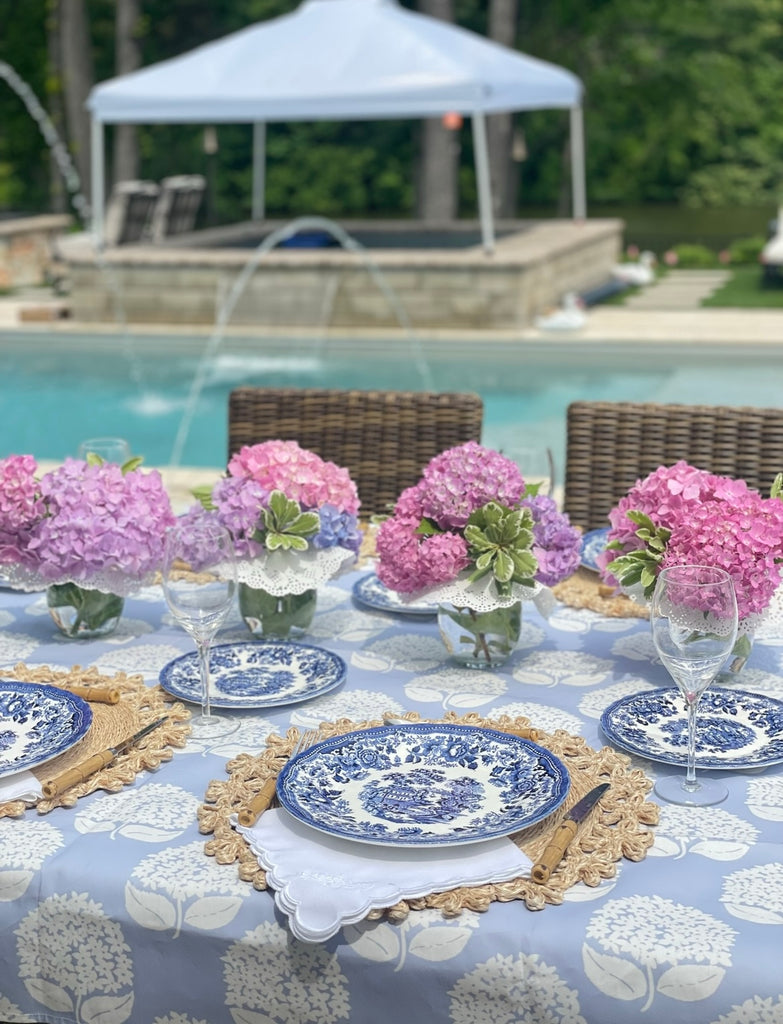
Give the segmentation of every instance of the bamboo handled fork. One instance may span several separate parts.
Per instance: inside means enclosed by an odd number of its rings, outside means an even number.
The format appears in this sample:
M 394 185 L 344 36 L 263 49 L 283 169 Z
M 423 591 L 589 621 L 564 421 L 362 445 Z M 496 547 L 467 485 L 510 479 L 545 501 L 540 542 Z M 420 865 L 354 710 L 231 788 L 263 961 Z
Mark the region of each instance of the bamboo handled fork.
M 245 827 L 253 827 L 262 813 L 270 807 L 275 795 L 278 772 L 266 780 L 259 791 L 246 806 L 239 810 L 237 817 L 238 823 Z M 312 729 L 301 732 L 289 756 L 288 761 L 304 750 L 315 744 L 320 738 L 320 729 Z

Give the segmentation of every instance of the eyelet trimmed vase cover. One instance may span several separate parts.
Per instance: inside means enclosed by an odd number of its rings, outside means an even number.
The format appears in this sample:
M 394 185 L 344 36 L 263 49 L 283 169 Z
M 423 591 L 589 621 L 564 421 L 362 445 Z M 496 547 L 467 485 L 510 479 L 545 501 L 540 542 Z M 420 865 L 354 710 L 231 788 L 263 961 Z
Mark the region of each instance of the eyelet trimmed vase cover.
M 440 604 L 438 608 L 438 625 L 441 637 L 450 656 L 451 660 L 465 667 L 477 669 L 492 669 L 505 663 L 517 645 L 520 636 L 522 616 L 522 601 L 517 601 L 507 606 L 500 606 L 488 611 L 477 611 L 469 607 L 450 604 Z
M 347 569 L 355 562 L 355 552 L 342 547 L 336 546 L 323 549 L 309 549 L 303 552 L 277 550 L 251 558 L 237 560 L 238 593 L 240 611 L 247 626 L 255 636 L 286 638 L 304 635 L 310 625 L 316 608 L 318 586 Z
M 121 617 L 124 605 L 124 598 L 118 595 L 84 587 L 73 582 L 49 585 L 46 592 L 47 604 L 51 616 L 60 631 L 66 636 L 72 639 L 88 639 L 108 635 L 115 630 Z

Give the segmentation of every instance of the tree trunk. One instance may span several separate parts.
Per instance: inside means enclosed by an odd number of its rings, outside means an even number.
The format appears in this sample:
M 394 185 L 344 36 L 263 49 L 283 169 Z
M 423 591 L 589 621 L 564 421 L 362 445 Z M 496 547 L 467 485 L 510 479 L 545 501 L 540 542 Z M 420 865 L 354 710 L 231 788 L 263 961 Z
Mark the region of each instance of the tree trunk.
M 60 138 L 65 138 L 65 118 L 61 85 L 62 81 L 62 73 L 56 4 L 49 3 L 47 11 L 46 28 L 48 73 L 47 80 L 46 105 L 52 122 Z M 68 212 L 68 199 L 62 173 L 53 153 L 50 148 L 50 204 L 53 212 L 61 213 Z
M 65 111 L 71 153 L 80 178 L 83 194 L 90 195 L 90 118 L 85 103 L 94 81 L 93 65 L 85 0 L 59 0 L 58 16 Z
M 419 165 L 417 179 L 417 211 L 420 218 L 428 223 L 453 221 L 457 216 L 458 202 L 459 131 L 446 128 L 440 118 L 425 119 L 421 125 Z M 423 14 L 450 22 L 454 21 L 454 0 L 419 0 L 419 8 Z
M 141 64 L 141 52 L 137 34 L 140 15 L 140 0 L 116 0 L 115 29 L 115 68 L 118 75 L 126 74 L 139 68 Z M 113 158 L 113 181 L 117 182 L 139 178 L 139 163 L 138 131 L 136 125 L 122 125 L 115 126 L 114 133 Z
M 516 164 L 512 157 L 514 124 L 512 113 L 493 114 L 487 118 L 487 132 L 493 207 L 496 218 L 514 218 L 517 210 L 519 176 Z M 490 0 L 488 34 L 491 39 L 500 44 L 511 48 L 515 48 L 518 19 L 518 0 Z

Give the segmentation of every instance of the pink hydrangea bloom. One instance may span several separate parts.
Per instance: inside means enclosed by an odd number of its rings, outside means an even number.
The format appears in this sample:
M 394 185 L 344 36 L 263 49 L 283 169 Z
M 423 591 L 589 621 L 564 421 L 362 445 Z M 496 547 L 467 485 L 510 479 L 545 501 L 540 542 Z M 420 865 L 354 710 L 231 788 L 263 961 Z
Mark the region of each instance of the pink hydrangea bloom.
M 416 486 L 423 516 L 434 520 L 441 529 L 464 528 L 471 513 L 492 501 L 511 507 L 519 502 L 525 492 L 525 483 L 517 465 L 505 456 L 472 441 L 447 450 L 432 459 L 424 469 L 422 479 Z
M 119 466 L 112 464 L 90 465 L 80 460 L 66 459 L 65 464 L 40 478 L 40 492 L 46 513 L 31 530 L 27 551 L 43 578 L 55 580 L 65 577 L 76 582 L 88 582 L 96 572 L 116 570 L 134 577 L 143 575 L 159 567 L 163 554 L 165 529 L 176 521 L 158 471 L 143 472 L 139 469 L 123 474 Z
M 540 563 L 536 579 L 546 584 L 553 584 L 571 574 L 579 565 L 580 536 L 549 497 L 524 498 L 525 484 L 517 465 L 512 460 L 473 441 L 438 454 L 426 467 L 419 483 L 402 492 L 395 506 L 394 515 L 381 524 L 375 541 L 379 557 L 378 576 L 387 587 L 402 593 L 409 593 L 455 580 L 461 572 L 471 567 L 469 548 L 462 532 L 471 514 L 492 501 L 511 509 L 527 505 L 533 514 L 534 526 L 533 553 Z M 423 520 L 430 520 L 442 532 L 421 534 L 417 532 Z
M 636 484 L 609 514 L 610 528 L 609 539 L 621 541 L 622 549 L 602 553 L 597 560 L 605 579 L 616 582 L 605 567 L 620 554 L 643 548 L 645 544 L 634 534 L 638 528 L 627 516 L 628 511 L 637 510 L 646 514 L 657 526 L 669 529 L 671 534 L 661 566 L 684 564 L 707 564 L 726 569 L 734 579 L 740 618 L 764 611 L 781 580 L 781 567 L 775 560 L 783 558 L 783 502 L 776 498 L 764 498 L 742 480 L 708 473 L 681 461 L 670 467 L 661 467 Z
M 36 476 L 37 464 L 32 455 L 13 455 L 0 460 L 0 563 L 17 563 L 28 564 L 30 560 L 27 549 L 31 530 L 41 517 L 45 510 Z
M 357 515 L 360 505 L 356 486 L 347 470 L 321 458 L 313 452 L 300 447 L 296 441 L 272 440 L 243 448 L 232 456 L 228 466 L 229 475 L 236 477 L 250 477 L 259 482 L 266 491 L 280 490 L 290 499 L 298 502 L 305 509 L 315 509 L 327 503 L 342 511 Z

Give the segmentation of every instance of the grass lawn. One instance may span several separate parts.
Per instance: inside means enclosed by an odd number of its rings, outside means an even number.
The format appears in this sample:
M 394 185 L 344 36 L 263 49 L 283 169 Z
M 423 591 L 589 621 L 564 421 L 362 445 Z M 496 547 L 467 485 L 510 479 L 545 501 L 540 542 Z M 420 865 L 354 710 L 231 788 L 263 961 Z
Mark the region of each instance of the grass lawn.
M 783 277 L 773 284 L 763 282 L 761 266 L 740 266 L 732 269 L 731 276 L 725 284 L 701 303 L 702 307 L 767 308 L 783 309 Z

